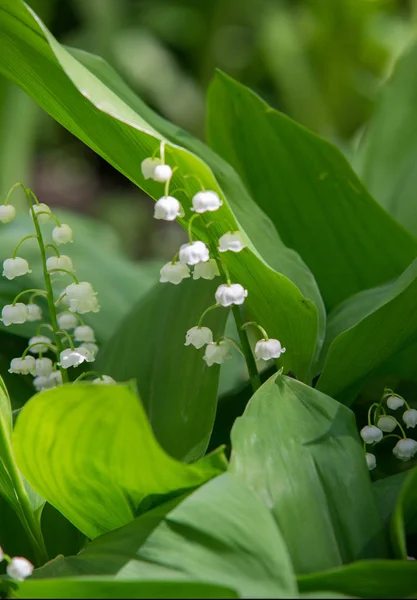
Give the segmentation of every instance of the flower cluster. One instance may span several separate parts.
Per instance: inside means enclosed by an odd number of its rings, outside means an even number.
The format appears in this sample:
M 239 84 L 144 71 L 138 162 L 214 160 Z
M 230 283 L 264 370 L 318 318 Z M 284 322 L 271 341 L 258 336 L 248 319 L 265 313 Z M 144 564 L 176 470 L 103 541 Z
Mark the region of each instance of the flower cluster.
M 30 561 L 23 557 L 11 557 L 3 552 L 2 548 L 0 546 L 0 562 L 6 561 L 8 563 L 6 571 L 9 577 L 14 580 L 19 581 L 23 581 L 33 573 L 34 567 Z M 1 210 L 0 213 L 1 216 Z
M 92 363 L 95 359 L 99 349 L 97 345 L 94 330 L 83 322 L 81 315 L 99 311 L 99 305 L 96 293 L 89 282 L 77 280 L 71 257 L 60 253 L 58 246 L 72 242 L 73 232 L 69 225 L 60 222 L 47 205 L 39 202 L 33 192 L 23 187 L 30 206 L 29 214 L 32 218 L 36 233 L 23 237 L 14 250 L 11 258 L 7 258 L 3 263 L 3 276 L 10 280 L 32 272 L 29 263 L 17 254 L 21 246 L 27 239 L 35 238 L 39 246 L 44 271 L 45 289 L 28 289 L 18 294 L 11 304 L 3 306 L 1 313 L 1 320 L 5 326 L 33 321 L 38 321 L 37 335 L 29 339 L 28 346 L 21 356 L 12 359 L 9 370 L 10 373 L 34 376 L 33 384 L 36 390 L 40 391 L 58 386 L 68 380 L 66 370 L 71 367 L 76 367 L 85 362 Z M 0 206 L 0 221 L 8 224 L 16 215 L 16 209 L 8 203 L 10 195 L 14 188 L 22 184 L 16 184 L 10 191 L 4 204 Z M 52 242 L 45 245 L 41 226 L 52 222 L 55 225 L 52 230 Z M 43 320 L 44 311 L 39 302 L 43 300 L 48 304 L 49 320 Z M 97 383 L 114 383 L 99 376 Z M 63 285 L 63 281 L 69 277 L 73 280 L 69 285 Z M 49 335 L 41 335 L 41 329 L 46 329 Z M 48 250 L 52 250 L 52 256 L 47 257 Z M 66 309 L 59 309 L 62 304 L 66 305 Z M 26 304 L 22 301 L 24 297 L 28 297 Z
M 223 274 L 227 282 L 219 285 L 215 293 L 215 303 L 204 312 L 197 325 L 186 333 L 185 345 L 191 345 L 198 349 L 205 347 L 204 359 L 207 365 L 221 364 L 231 357 L 230 344 L 234 344 L 242 353 L 240 346 L 233 340 L 223 337 L 214 342 L 213 333 L 209 328 L 202 326 L 202 320 L 206 313 L 213 308 L 222 307 L 230 308 L 242 305 L 249 292 L 239 283 L 232 283 L 227 267 L 220 256 L 227 252 L 240 253 L 246 246 L 244 238 L 240 231 L 229 231 L 222 234 L 211 254 L 209 248 L 203 241 L 194 239 L 192 229 L 193 220 L 206 213 L 213 213 L 221 209 L 223 202 L 215 191 L 205 189 L 201 181 L 192 174 L 184 177 L 193 177 L 199 181 L 202 189 L 191 198 L 191 209 L 195 214 L 190 218 L 188 228 L 189 241 L 181 246 L 173 259 L 160 269 L 160 282 L 177 285 L 192 275 L 194 280 L 201 279 L 211 280 Z M 184 216 L 185 212 L 178 199 L 169 193 L 170 182 L 175 170 L 165 163 L 165 146 L 162 141 L 160 148 L 160 158 L 154 157 L 147 158 L 142 162 L 141 167 L 144 178 L 165 184 L 165 194 L 155 203 L 154 218 L 173 221 Z M 255 345 L 255 357 L 260 360 L 278 359 L 285 350 L 277 339 L 269 339 L 264 329 L 252 322 L 265 336 Z
M 395 411 L 405 406 L 406 408 L 402 415 L 402 420 L 407 428 L 415 428 L 417 424 L 417 410 L 410 407 L 404 398 L 395 393 L 391 390 L 385 389 L 382 397 L 379 403 L 373 403 L 368 412 L 368 425 L 362 428 L 360 433 L 365 445 L 374 445 L 387 438 L 396 438 L 398 440 L 392 451 L 395 457 L 403 461 L 407 461 L 414 457 L 417 453 L 417 441 L 407 437 L 403 427 L 395 417 L 387 414 L 385 406 L 390 410 Z M 376 468 L 377 462 L 374 454 L 366 452 L 365 457 L 369 470 Z M 396 428 L 400 430 L 402 436 L 393 433 Z

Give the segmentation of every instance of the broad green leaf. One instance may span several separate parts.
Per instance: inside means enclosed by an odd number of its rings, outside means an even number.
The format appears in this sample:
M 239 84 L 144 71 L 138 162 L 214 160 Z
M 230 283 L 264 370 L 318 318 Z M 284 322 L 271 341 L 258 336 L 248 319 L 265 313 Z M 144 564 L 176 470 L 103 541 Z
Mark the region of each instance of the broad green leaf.
M 417 74 L 415 66 L 417 58 L 417 46 L 415 43 L 400 57 L 390 78 L 383 88 L 367 130 L 362 137 L 357 160 L 359 171 L 374 196 L 385 209 L 413 234 L 417 236 L 417 207 L 415 199 L 415 192 L 417 185 L 417 124 L 415 110 L 417 99 Z
M 112 598 L 116 599 L 123 598 L 145 599 L 150 598 L 184 599 L 239 598 L 237 594 L 230 589 L 218 585 L 200 582 L 184 581 L 141 581 L 131 580 L 117 581 L 109 577 L 79 577 L 70 579 L 30 580 L 18 584 L 16 592 L 19 598 L 64 598 L 80 599 L 91 598 Z
M 272 598 L 293 597 L 296 593 L 295 578 L 284 541 L 270 513 L 256 497 L 231 474 L 223 474 L 198 489 L 168 512 L 162 507 L 143 515 L 122 528 L 96 539 L 77 556 L 57 559 L 38 571 L 35 577 L 65 577 L 81 574 L 111 574 L 118 579 L 150 580 L 155 579 L 185 579 L 214 583 L 235 590 L 240 597 L 257 598 Z
M 354 597 L 367 598 L 401 598 L 414 597 L 417 592 L 417 562 L 411 561 L 378 560 L 378 561 L 367 560 L 353 563 L 342 568 L 322 572 L 298 577 L 297 581 L 301 592 L 320 591 L 326 590 L 344 593 Z
M 137 305 L 127 316 L 115 334 L 102 349 L 95 367 L 101 372 L 112 375 L 118 382 L 136 378 L 140 395 L 154 432 L 160 444 L 172 457 L 189 462 L 200 458 L 206 450 L 211 433 L 216 411 L 219 365 L 208 367 L 203 360 L 204 350 L 184 345 L 186 331 L 197 324 L 202 313 L 213 301 L 218 281 L 196 281 L 188 280 L 177 286 L 159 283 Z M 228 309 L 218 309 L 208 314 L 203 324 L 213 330 L 215 340 L 223 335 Z
M 9 473 L 7 466 L 10 460 L 13 460 L 11 456 L 12 415 L 11 406 L 7 390 L 3 380 L 0 375 L 0 492 L 14 507 L 18 511 L 18 503 L 16 499 L 12 480 Z
M 338 149 L 270 107 L 251 91 L 219 71 L 211 84 L 208 99 L 208 135 L 211 146 L 235 167 L 258 204 L 272 220 L 285 244 L 297 251 L 308 265 L 316 278 L 327 307 L 331 308 L 357 292 L 380 284 L 400 274 L 417 255 L 417 242 L 382 210 L 368 193 Z
M 415 260 L 398 279 L 377 288 L 362 292 L 343 303 L 330 315 L 325 345 L 322 352 L 325 357 L 324 368 L 317 385 L 320 390 L 347 403 L 351 403 L 355 398 L 355 393 L 361 386 L 364 380 L 371 375 L 386 361 L 402 350 L 407 348 L 417 335 L 417 314 L 415 310 L 415 302 L 417 291 L 417 260 Z
M 63 386 L 37 395 L 23 408 L 18 418 L 13 437 L 13 442 L 17 461 L 21 470 L 33 487 L 90 539 L 132 521 L 137 512 L 142 512 L 166 496 L 198 486 L 224 469 L 224 460 L 221 453 L 210 455 L 198 463 L 185 465 L 169 457 L 160 447 L 154 437 L 139 398 L 126 385 L 102 386 L 91 384 L 76 384 Z
M 38 103 L 56 119 L 155 199 L 162 195 L 161 185 L 143 178 L 140 171 L 140 162 L 157 150 L 161 140 L 166 140 L 166 152 L 169 163 L 178 168 L 171 183 L 172 189 L 183 188 L 187 193 L 177 192 L 186 212 L 181 224 L 186 227 L 190 217 L 190 198 L 201 186 L 195 180 L 183 178 L 189 174 L 198 176 L 204 186 L 219 193 L 224 202 L 209 230 L 205 227 L 214 217 L 205 215 L 195 222 L 194 232 L 213 249 L 221 235 L 231 230 L 241 230 L 249 245 L 242 253 L 225 253 L 224 258 L 233 279 L 248 289 L 247 309 L 267 330 L 270 337 L 278 337 L 287 348 L 281 364 L 302 379 L 307 379 L 315 350 L 323 342 L 324 312 L 320 295 L 313 277 L 298 255 L 283 245 L 269 220 L 251 199 L 234 171 L 197 141 L 155 115 L 128 89 L 105 63 L 84 53 L 70 53 L 60 45 L 21 0 L 0 0 L 1 63 L 0 71 L 34 97 Z
M 408 472 L 399 493 L 393 515 L 391 531 L 394 549 L 398 557 L 406 559 L 408 555 L 407 550 L 407 546 L 406 533 L 417 533 L 417 507 L 416 503 L 417 493 L 417 466 Z
M 274 375 L 252 397 L 243 415 L 236 421 L 232 431 L 232 453 L 230 470 L 247 484 L 265 503 L 270 510 L 284 537 L 297 573 L 307 573 L 330 568 L 361 558 L 386 556 L 382 519 L 378 513 L 353 413 L 342 405 L 321 393 L 293 379 L 280 375 Z
M 372 487 L 375 498 L 381 515 L 387 527 L 391 520 L 403 484 L 409 473 L 408 471 L 404 471 L 373 482 Z

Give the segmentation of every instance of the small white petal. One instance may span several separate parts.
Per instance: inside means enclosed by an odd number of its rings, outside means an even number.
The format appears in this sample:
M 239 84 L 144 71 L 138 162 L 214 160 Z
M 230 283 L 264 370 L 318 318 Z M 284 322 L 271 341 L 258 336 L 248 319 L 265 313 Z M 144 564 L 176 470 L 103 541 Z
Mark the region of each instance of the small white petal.
M 386 399 L 387 403 L 387 405 L 391 410 L 395 410 L 403 406 L 404 402 L 403 398 L 399 397 L 400 396 L 391 395 Z
M 52 345 L 52 340 L 45 336 L 39 335 L 41 336 L 35 336 L 29 339 L 28 346 L 33 346 L 29 351 L 33 354 L 45 353 L 49 351 L 48 345 Z
M 160 164 L 162 165 L 157 165 L 154 170 L 153 177 L 154 180 L 158 182 L 165 182 L 169 180 L 172 176 L 172 170 L 170 166 L 165 164 Z
M 50 376 L 53 370 L 53 363 L 51 359 L 50 358 L 42 357 L 44 358 L 40 358 L 36 359 L 35 364 L 35 372 L 36 376 L 46 377 Z
M 27 305 L 27 307 L 28 315 L 27 320 L 31 322 L 41 320 L 42 316 L 42 310 L 37 304 L 31 303 Z
M 77 317 L 73 314 L 69 313 L 62 313 L 57 316 L 57 320 L 59 328 L 62 330 L 69 330 L 73 329 L 78 326 L 78 321 Z
M 202 348 L 205 345 L 213 342 L 213 336 L 212 332 L 209 328 L 205 327 L 197 327 L 197 326 L 188 330 L 186 334 L 186 339 L 185 346 L 192 345 L 198 349 Z
M 24 358 L 16 358 L 12 359 L 10 364 L 9 373 L 16 374 L 24 374 L 22 375 L 32 374 L 32 376 L 35 372 L 35 358 L 31 356 L 27 356 Z
M 409 428 L 414 428 L 417 424 L 417 410 L 413 409 L 409 409 L 404 412 L 402 417 L 408 429 Z
M 11 559 L 11 562 L 7 566 L 6 571 L 10 578 L 19 581 L 23 581 L 33 573 L 34 567 L 26 558 L 22 557 L 15 557 Z
M 371 453 L 366 453 L 365 456 L 367 464 L 369 470 L 371 470 L 375 469 L 377 464 L 375 455 Z
M 216 192 L 212 191 L 199 191 L 192 199 L 192 210 L 198 213 L 203 213 L 207 211 L 213 212 L 217 210 L 221 207 L 223 203 Z
M 220 275 L 216 260 L 215 259 L 211 259 L 206 262 L 200 262 L 195 265 L 193 272 L 193 279 L 197 280 L 200 278 L 207 280 L 211 280 L 215 277 Z
M 92 356 L 92 360 L 88 362 L 92 362 L 96 357 L 99 351 L 99 349 L 98 345 L 92 342 L 84 342 L 77 348 L 80 349 L 82 348 L 88 351 Z
M 16 211 L 13 205 L 0 205 L 0 222 L 4 223 L 8 223 L 12 221 L 15 217 L 16 215 Z
M 14 305 L 5 305 L 2 310 L 2 321 L 5 326 L 8 326 L 12 324 L 21 324 L 25 323 L 28 319 L 28 310 L 26 305 L 18 302 Z
M 101 378 L 97 378 L 92 381 L 93 384 L 100 384 L 109 385 L 113 385 L 117 383 L 113 378 L 107 375 L 102 375 Z
M 210 258 L 209 254 L 209 250 L 205 244 L 201 241 L 197 241 L 190 243 L 181 245 L 179 252 L 179 261 L 184 264 L 192 265 L 196 265 L 200 262 L 207 262 Z
M 169 262 L 162 267 L 160 271 L 160 282 L 164 283 L 168 282 L 177 285 L 184 279 L 190 277 L 190 271 L 187 265 L 183 264 L 179 262 L 173 263 Z
M 415 440 L 406 438 L 408 439 L 403 439 L 399 440 L 393 449 L 393 453 L 397 458 L 401 460 L 406 461 L 410 460 L 417 452 L 417 443 Z
M 378 427 L 371 425 L 373 426 L 366 426 L 361 429 L 360 434 L 365 443 L 368 444 L 381 441 L 383 437 L 383 433 Z
M 33 208 L 35 214 L 41 213 L 49 213 L 47 214 L 40 214 L 37 218 L 38 223 L 40 224 L 44 224 L 50 221 L 51 210 L 48 205 L 47 205 L 43 203 L 39 203 L 38 205 L 34 205 Z M 32 212 L 30 209 L 29 212 L 30 216 L 32 216 Z
M 60 353 L 60 361 L 59 365 L 66 369 L 72 367 L 76 367 L 85 362 L 93 362 L 94 358 L 91 352 L 84 347 L 80 347 L 73 350 L 71 349 L 66 349 Z
M 87 326 L 78 326 L 74 331 L 74 337 L 75 341 L 80 342 L 95 342 L 95 335 L 94 331 L 91 327 L 86 325 Z
M 231 353 L 228 345 L 226 341 L 221 341 L 217 343 L 211 343 L 207 344 L 204 355 L 203 359 L 209 367 L 215 364 L 222 364 L 227 360 L 231 358 Z
M 243 288 L 240 284 L 223 284 L 218 287 L 215 295 L 216 303 L 226 307 L 233 305 L 241 305 L 244 301 L 248 294 L 247 290 Z
M 47 268 L 48 272 L 49 272 L 55 269 L 63 269 L 70 272 L 75 272 L 71 258 L 65 255 L 61 255 L 60 257 L 54 256 L 47 258 Z M 57 272 L 58 275 L 64 276 L 67 275 L 63 272 Z
M 47 376 L 38 376 L 34 378 L 33 383 L 34 387 L 38 392 L 56 387 L 63 384 L 61 372 L 57 370 L 52 372 Z
M 178 217 L 183 216 L 183 211 L 181 206 L 178 200 L 171 196 L 164 196 L 158 200 L 155 204 L 154 209 L 154 218 L 158 220 L 174 221 Z
M 389 433 L 393 431 L 397 426 L 397 422 L 396 421 L 393 417 L 384 415 L 378 418 L 377 427 L 383 431 L 383 432 L 387 432 Z
M 10 280 L 14 279 L 15 277 L 22 276 L 28 273 L 31 273 L 28 262 L 24 259 L 19 257 L 6 259 L 3 263 L 3 276 Z
M 222 252 L 231 251 L 236 253 L 244 249 L 246 245 L 243 240 L 241 233 L 238 231 L 234 232 L 229 232 L 220 237 L 219 242 L 219 251 Z
M 69 310 L 72 312 L 76 312 L 80 314 L 91 312 L 98 312 L 100 308 L 96 296 L 98 296 L 89 282 L 81 282 L 77 284 L 75 283 L 68 285 L 65 289 L 66 300 L 69 306 Z
M 60 226 L 58 226 L 53 229 L 52 234 L 53 241 L 58 245 L 64 244 L 72 242 L 73 233 L 71 227 L 65 223 Z
M 267 340 L 263 339 L 258 341 L 255 347 L 255 355 L 258 360 L 263 360 L 276 359 L 280 357 L 280 355 L 286 351 L 286 348 L 283 348 L 278 340 L 274 339 L 269 339 Z
M 154 175 L 155 169 L 157 166 L 162 164 L 162 160 L 159 158 L 154 158 L 151 157 L 144 159 L 141 164 L 141 170 L 144 178 L 147 179 L 153 179 Z

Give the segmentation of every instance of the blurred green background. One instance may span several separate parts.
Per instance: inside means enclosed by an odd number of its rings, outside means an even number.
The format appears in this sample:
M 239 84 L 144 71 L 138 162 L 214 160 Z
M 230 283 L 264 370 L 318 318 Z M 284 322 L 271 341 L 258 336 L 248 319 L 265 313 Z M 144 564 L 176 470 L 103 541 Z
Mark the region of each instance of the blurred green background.
M 304 125 L 336 143 L 348 156 L 372 111 L 382 84 L 390 73 L 396 58 L 415 37 L 417 30 L 417 0 L 87 0 L 28 0 L 28 4 L 37 12 L 61 42 L 101 55 L 112 64 L 139 95 L 159 113 L 199 137 L 204 138 L 204 96 L 215 68 L 220 68 L 256 91 L 270 103 Z M 21 180 L 32 187 L 43 201 L 53 206 L 65 207 L 99 219 L 117 229 L 126 254 L 135 259 L 169 259 L 184 236 L 182 230 L 153 220 L 151 203 L 141 192 L 45 114 L 19 89 L 0 78 L 0 194 L 4 195 L 14 182 Z

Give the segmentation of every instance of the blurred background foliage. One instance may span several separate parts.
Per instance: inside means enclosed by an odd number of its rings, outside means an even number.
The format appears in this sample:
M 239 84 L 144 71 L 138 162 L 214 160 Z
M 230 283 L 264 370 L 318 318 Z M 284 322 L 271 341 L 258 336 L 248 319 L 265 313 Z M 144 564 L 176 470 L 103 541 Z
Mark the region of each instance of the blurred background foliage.
M 139 95 L 159 113 L 199 137 L 204 138 L 204 95 L 215 68 L 219 67 L 260 94 L 267 101 L 299 122 L 336 143 L 348 154 L 372 111 L 380 90 L 398 56 L 415 37 L 417 29 L 417 0 L 88 0 L 28 0 L 28 4 L 37 12 L 61 42 L 101 55 L 112 64 Z M 43 201 L 54 206 L 64 207 L 109 223 L 120 235 L 122 248 L 133 259 L 167 259 L 174 253 L 183 235 L 181 229 L 152 220 L 152 204 L 142 193 L 39 109 L 31 99 L 10 83 L 0 78 L 0 194 L 4 195 L 15 181 L 22 180 L 33 187 Z

